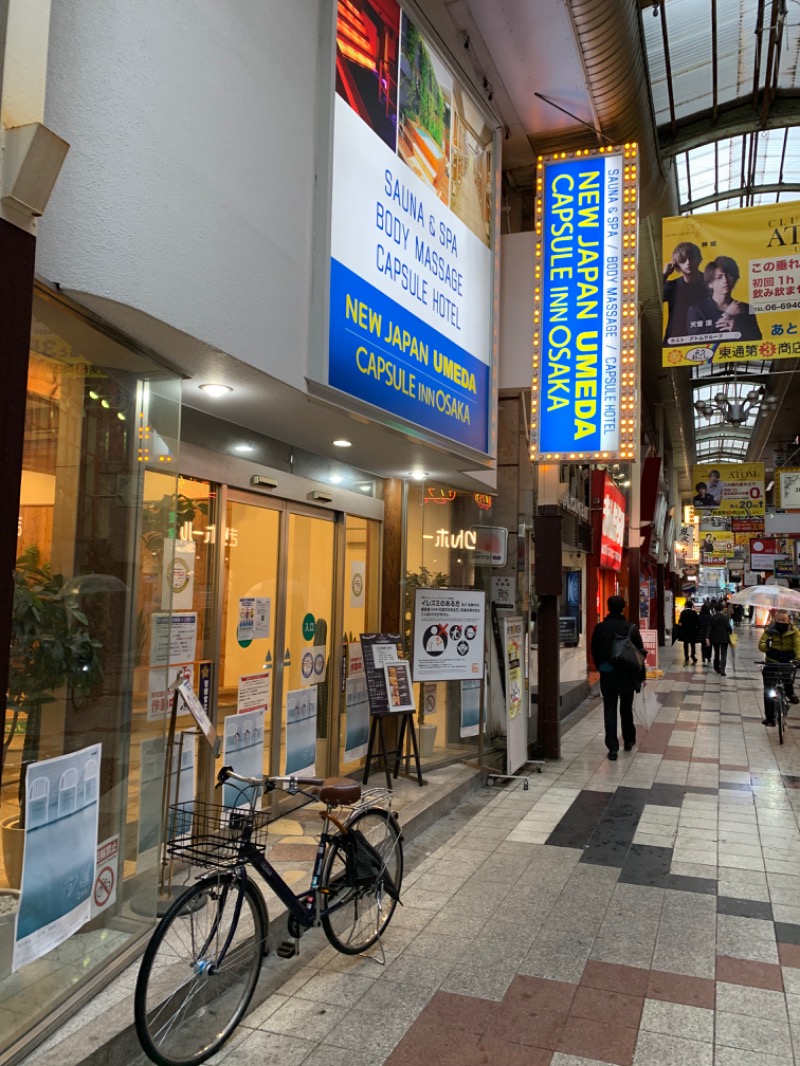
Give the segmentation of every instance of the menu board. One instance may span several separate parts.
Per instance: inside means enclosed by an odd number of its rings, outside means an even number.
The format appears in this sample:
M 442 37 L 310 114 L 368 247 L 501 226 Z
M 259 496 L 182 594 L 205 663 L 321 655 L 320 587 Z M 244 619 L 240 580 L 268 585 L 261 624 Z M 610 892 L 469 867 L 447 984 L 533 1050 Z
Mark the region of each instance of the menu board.
M 394 662 L 402 657 L 402 639 L 399 633 L 377 633 L 375 634 L 361 634 L 360 638 L 370 711 L 373 714 L 385 714 L 390 711 L 384 670 L 384 663 Z

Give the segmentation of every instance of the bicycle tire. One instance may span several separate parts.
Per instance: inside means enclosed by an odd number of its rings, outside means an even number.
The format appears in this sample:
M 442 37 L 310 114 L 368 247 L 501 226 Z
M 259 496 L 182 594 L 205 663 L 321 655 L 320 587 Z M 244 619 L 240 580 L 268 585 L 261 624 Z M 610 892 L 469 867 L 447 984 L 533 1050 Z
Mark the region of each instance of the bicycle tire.
M 234 922 L 241 875 L 233 871 L 210 875 L 195 883 L 172 904 L 157 927 L 145 952 L 137 979 L 134 1008 L 136 1030 L 143 1050 L 159 1066 L 197 1066 L 217 1052 L 230 1037 L 247 1009 L 259 976 L 267 933 L 267 918 L 263 898 L 250 880 L 246 883 L 238 920 Z M 215 957 L 226 948 L 220 970 L 216 968 Z
M 389 923 L 397 905 L 397 899 L 384 890 L 379 879 L 367 887 L 352 888 L 345 885 L 345 848 L 335 838 L 328 850 L 321 878 L 321 888 L 328 912 L 322 915 L 322 927 L 329 941 L 340 953 L 351 955 L 360 954 L 374 945 L 382 935 Z M 360 830 L 372 846 L 378 850 L 384 859 L 386 870 L 399 894 L 403 872 L 402 838 L 395 817 L 389 812 L 380 808 L 372 808 L 356 814 L 346 825 Z
M 779 742 L 782 746 L 784 742 L 785 717 L 787 712 L 787 707 L 788 701 L 785 695 L 781 693 L 777 708 L 777 719 L 779 739 Z

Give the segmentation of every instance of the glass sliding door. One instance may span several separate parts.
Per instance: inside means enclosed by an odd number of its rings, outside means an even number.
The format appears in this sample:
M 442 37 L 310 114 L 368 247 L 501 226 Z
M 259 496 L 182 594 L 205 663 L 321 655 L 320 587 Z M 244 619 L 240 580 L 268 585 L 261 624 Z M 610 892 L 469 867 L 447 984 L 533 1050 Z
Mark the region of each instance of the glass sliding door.
M 288 530 L 286 550 L 286 594 L 282 700 L 283 716 L 281 725 L 279 758 L 280 772 L 326 774 L 328 770 L 330 729 L 329 686 L 331 655 L 339 647 L 331 632 L 334 587 L 335 541 L 335 515 L 322 513 L 300 513 L 293 511 L 288 514 Z

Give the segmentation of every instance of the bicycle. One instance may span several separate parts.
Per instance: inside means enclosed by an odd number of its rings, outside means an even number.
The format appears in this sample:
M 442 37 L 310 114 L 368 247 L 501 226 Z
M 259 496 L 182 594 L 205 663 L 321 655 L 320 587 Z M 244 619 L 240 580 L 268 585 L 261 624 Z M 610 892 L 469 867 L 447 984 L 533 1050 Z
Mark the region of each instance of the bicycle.
M 774 709 L 774 715 L 778 729 L 780 745 L 784 743 L 785 724 L 790 703 L 785 687 L 787 683 L 793 686 L 798 666 L 797 662 L 783 663 L 777 663 L 766 661 L 757 661 L 762 668 L 765 697 L 773 701 Z
M 361 954 L 379 942 L 398 904 L 403 872 L 402 835 L 394 812 L 376 804 L 391 794 L 381 788 L 362 793 L 360 784 L 345 778 L 243 777 L 224 766 L 218 775 L 217 788 L 229 780 L 245 785 L 243 806 L 234 807 L 197 802 L 171 806 L 166 843 L 171 857 L 208 869 L 175 900 L 156 927 L 143 958 L 137 980 L 134 1005 L 136 1031 L 145 1053 L 160 1066 L 197 1066 L 222 1048 L 244 1016 L 258 981 L 263 957 L 267 954 L 268 917 L 265 899 L 248 871 L 254 868 L 287 908 L 290 939 L 278 948 L 279 957 L 296 955 L 300 938 L 309 928 L 321 925 L 332 947 L 347 955 Z M 326 804 L 310 885 L 299 893 L 293 892 L 265 856 L 269 813 L 258 809 L 261 792 L 269 793 L 278 788 L 293 796 L 300 794 Z M 339 807 L 351 808 L 344 821 L 332 812 Z

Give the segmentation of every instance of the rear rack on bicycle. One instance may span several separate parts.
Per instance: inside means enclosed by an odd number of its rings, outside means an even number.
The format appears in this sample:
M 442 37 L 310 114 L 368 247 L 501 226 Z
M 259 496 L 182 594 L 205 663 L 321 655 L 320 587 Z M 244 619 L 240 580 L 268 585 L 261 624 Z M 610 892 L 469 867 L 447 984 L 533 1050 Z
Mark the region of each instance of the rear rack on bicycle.
M 270 813 L 247 806 L 239 808 L 197 801 L 170 804 L 166 847 L 168 856 L 197 866 L 213 868 L 235 864 L 239 854 L 243 833 L 249 826 L 251 830 L 250 843 L 263 852 L 266 848 Z

